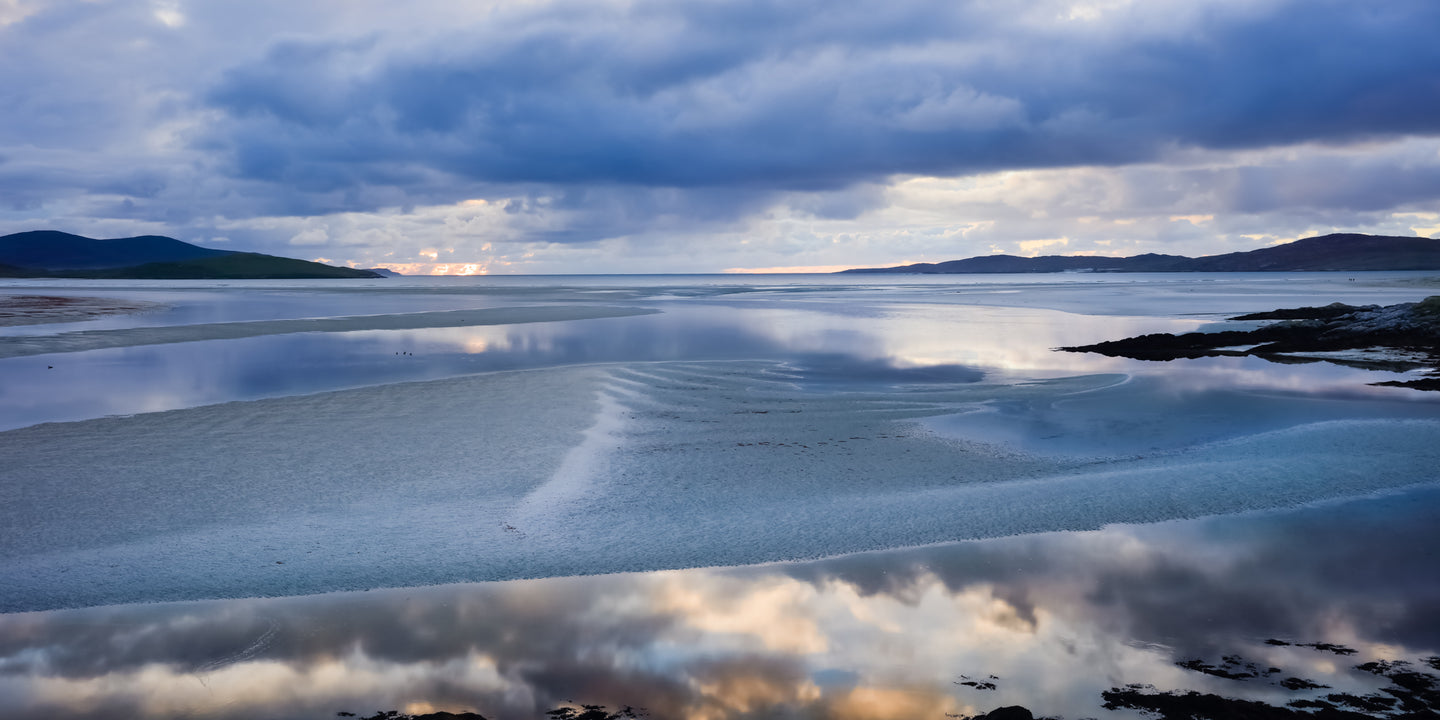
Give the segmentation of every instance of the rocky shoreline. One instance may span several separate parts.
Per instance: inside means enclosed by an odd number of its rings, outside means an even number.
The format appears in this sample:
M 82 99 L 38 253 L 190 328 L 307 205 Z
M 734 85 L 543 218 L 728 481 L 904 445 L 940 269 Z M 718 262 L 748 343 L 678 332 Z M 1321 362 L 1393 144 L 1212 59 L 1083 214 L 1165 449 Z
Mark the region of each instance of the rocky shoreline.
M 1232 321 L 1277 321 L 1254 329 L 1179 334 L 1157 333 L 1081 346 L 1057 348 L 1069 352 L 1091 352 L 1110 356 L 1154 361 L 1223 356 L 1253 356 L 1280 363 L 1328 362 L 1367 369 L 1399 371 L 1424 370 L 1435 375 L 1414 380 L 1373 383 L 1424 390 L 1440 390 L 1440 296 L 1431 296 L 1419 302 L 1382 306 L 1354 306 L 1338 303 L 1323 306 L 1283 309 L 1232 317 Z

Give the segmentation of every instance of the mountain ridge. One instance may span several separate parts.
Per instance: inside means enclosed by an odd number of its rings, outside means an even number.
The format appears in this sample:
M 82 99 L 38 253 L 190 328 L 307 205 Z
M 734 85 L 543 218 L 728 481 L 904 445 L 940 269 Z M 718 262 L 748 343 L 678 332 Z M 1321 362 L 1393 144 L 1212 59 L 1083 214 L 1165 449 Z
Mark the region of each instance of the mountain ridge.
M 1126 257 L 1077 256 L 1053 255 L 1030 258 L 1007 255 L 980 256 L 937 263 L 923 263 L 883 268 L 856 268 L 839 272 L 846 273 L 953 274 L 1088 272 L 1261 272 L 1318 271 L 1440 270 L 1440 239 L 1403 236 L 1383 236 L 1354 233 L 1331 233 L 1264 248 L 1195 258 L 1151 253 Z
M 51 277 L 105 279 L 269 279 L 378 278 L 384 276 L 373 271 L 339 267 L 309 261 L 255 253 L 206 248 L 164 236 L 150 235 L 113 239 L 96 239 L 54 230 L 41 230 L 16 233 L 0 237 L 0 277 Z

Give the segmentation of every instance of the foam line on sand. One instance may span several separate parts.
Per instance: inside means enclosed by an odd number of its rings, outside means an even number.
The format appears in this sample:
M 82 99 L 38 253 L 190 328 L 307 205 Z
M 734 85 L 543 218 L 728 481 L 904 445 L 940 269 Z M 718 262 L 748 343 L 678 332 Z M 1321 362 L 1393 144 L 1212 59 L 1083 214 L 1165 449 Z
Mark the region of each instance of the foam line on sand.
M 510 514 L 510 519 L 501 526 L 509 531 L 522 534 L 533 530 L 554 514 L 554 510 L 572 505 L 592 492 L 595 484 L 606 475 L 608 460 L 620 447 L 620 433 L 623 428 L 623 409 L 616 396 L 630 394 L 628 390 L 612 384 L 597 394 L 598 406 L 594 423 L 584 431 L 581 442 L 569 450 L 550 479 L 524 496 Z

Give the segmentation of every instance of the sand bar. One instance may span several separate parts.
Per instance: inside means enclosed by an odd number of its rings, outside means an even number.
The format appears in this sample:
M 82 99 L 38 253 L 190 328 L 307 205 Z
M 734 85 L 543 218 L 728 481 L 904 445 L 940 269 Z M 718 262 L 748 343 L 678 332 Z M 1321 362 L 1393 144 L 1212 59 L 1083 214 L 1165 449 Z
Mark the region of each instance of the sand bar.
M 303 332 L 340 332 L 370 330 L 399 330 L 580 320 L 654 314 L 659 310 L 644 308 L 556 305 L 318 318 L 251 321 L 189 325 L 78 331 L 51 335 L 0 338 L 0 358 L 208 340 L 232 339 Z
M 0 434 L 0 462 L 8 477 L 0 491 L 0 612 L 148 601 L 308 594 L 343 590 L 770 562 L 990 537 L 1261 510 L 1435 482 L 1440 459 L 1440 425 L 1417 406 L 1392 418 L 1341 407 L 1313 418 L 1308 404 L 1218 436 L 1193 422 L 1194 410 L 1219 404 L 1240 415 L 1285 401 L 1270 395 L 1236 395 L 1156 410 L 1157 420 L 1180 425 L 1155 435 L 1160 448 L 1113 447 L 1114 455 L 1066 453 L 1109 416 L 1074 400 L 1110 394 L 1122 405 L 1131 388 L 1109 375 L 1016 384 L 968 383 L 900 388 L 880 384 L 816 385 L 802 370 L 781 362 L 739 361 L 618 364 L 496 373 L 23 428 Z M 1081 436 L 1040 454 L 1000 436 L 975 439 L 958 427 L 927 428 L 927 418 L 992 410 L 1004 425 Z

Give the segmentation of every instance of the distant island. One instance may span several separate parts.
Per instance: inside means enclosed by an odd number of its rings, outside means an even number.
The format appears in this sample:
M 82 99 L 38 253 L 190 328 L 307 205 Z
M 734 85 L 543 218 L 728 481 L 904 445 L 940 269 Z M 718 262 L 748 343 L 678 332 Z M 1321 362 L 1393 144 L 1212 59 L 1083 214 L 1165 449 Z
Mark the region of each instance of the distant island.
M 930 274 L 994 273 L 1121 272 L 1248 272 L 1440 270 L 1440 239 L 1346 233 L 1307 238 L 1285 244 L 1255 250 L 1194 258 L 1173 255 L 1147 254 L 1129 257 L 1065 256 L 1020 257 L 1008 255 L 993 255 L 936 263 L 923 263 L 887 268 L 863 268 L 840 271 L 846 273 L 907 273 Z
M 386 276 L 378 271 L 337 267 L 314 262 L 262 254 L 205 248 L 168 237 L 151 235 L 116 239 L 94 239 L 58 231 L 30 231 L 0 237 L 0 277 L 19 278 L 160 279 L 278 279 L 379 278 Z

